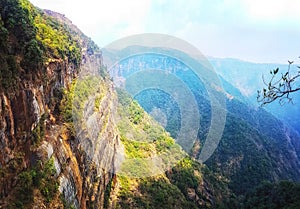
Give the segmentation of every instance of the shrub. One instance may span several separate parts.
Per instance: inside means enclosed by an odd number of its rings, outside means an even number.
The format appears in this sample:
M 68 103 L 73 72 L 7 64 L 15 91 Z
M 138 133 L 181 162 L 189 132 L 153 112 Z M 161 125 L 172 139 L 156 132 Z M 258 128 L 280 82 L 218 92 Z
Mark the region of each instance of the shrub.
M 18 175 L 18 180 L 17 184 L 16 197 L 17 201 L 13 206 L 19 208 L 23 208 L 23 206 L 27 205 L 33 202 L 33 189 L 39 189 L 47 202 L 50 202 L 56 194 L 58 190 L 58 185 L 59 187 L 58 181 L 55 176 L 56 172 L 54 165 L 54 159 L 52 158 L 46 162 L 42 167 L 37 166 L 31 169 L 24 171 Z

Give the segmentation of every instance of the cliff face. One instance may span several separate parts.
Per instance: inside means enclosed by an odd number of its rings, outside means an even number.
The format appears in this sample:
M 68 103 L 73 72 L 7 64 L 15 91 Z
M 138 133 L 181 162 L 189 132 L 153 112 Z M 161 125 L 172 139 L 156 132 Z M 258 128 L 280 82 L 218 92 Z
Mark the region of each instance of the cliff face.
M 204 206 L 211 207 L 221 200 L 223 191 L 227 194 L 228 190 L 225 186 L 218 183 L 217 176 L 211 173 L 204 165 L 200 165 L 188 158 L 178 163 L 177 167 L 165 173 L 161 172 L 155 177 L 135 179 L 134 176 L 146 172 L 153 172 L 151 166 L 136 165 L 129 157 L 144 158 L 161 154 L 168 158 L 177 157 L 171 155 L 169 147 L 175 143 L 173 139 L 131 99 L 117 94 L 109 77 L 103 66 L 101 53 L 96 45 L 68 20 L 63 15 L 50 11 L 43 11 L 34 7 L 26 0 L 0 1 L 0 68 L 0 150 L 0 208 L 116 208 L 120 207 L 131 208 L 195 208 Z M 151 139 L 149 144 L 131 142 L 133 137 Z M 121 177 L 114 174 L 117 169 L 121 172 Z
M 287 152 L 297 138 L 293 138 L 293 133 L 282 136 L 283 132 L 271 130 L 262 135 L 258 134 L 259 126 L 265 125 L 261 130 L 281 126 L 274 123 L 273 118 L 263 112 L 246 111 L 247 106 L 227 104 L 232 113 L 227 120 L 224 135 L 219 147 L 209 163 L 212 169 L 186 156 L 168 133 L 141 108 L 138 103 L 121 90 L 115 90 L 102 61 L 102 56 L 97 46 L 63 15 L 50 11 L 37 9 L 26 0 L 0 0 L 0 165 L 0 208 L 116 208 L 238 208 L 238 201 L 246 201 L 234 198 L 234 188 L 249 188 L 254 184 L 259 184 L 262 179 L 268 180 L 269 176 L 259 175 L 269 172 L 275 167 L 279 169 L 280 178 L 298 176 L 298 169 L 293 173 L 289 172 L 300 165 L 283 162 L 272 164 L 278 152 L 285 159 L 297 159 L 297 150 Z M 197 98 L 204 114 L 203 127 L 209 126 L 209 106 L 205 96 Z M 281 139 L 289 138 L 285 146 L 270 145 L 271 139 Z M 201 143 L 199 141 L 194 153 L 196 158 Z M 256 124 L 257 120 L 249 120 L 253 117 L 259 117 L 261 122 Z M 239 114 L 248 118 L 249 125 L 243 119 Z M 279 168 L 286 168 L 287 172 L 282 172 Z M 236 157 L 232 158 L 233 151 L 237 153 Z M 245 158 L 245 165 L 239 162 Z M 283 140 L 278 140 L 279 145 Z
M 209 160 L 205 162 L 212 170 L 226 177 L 230 180 L 228 185 L 238 195 L 244 194 L 248 192 L 263 181 L 269 181 L 274 182 L 287 179 L 294 181 L 299 181 L 300 174 L 299 135 L 282 122 L 262 108 L 255 108 L 247 103 L 247 99 L 234 87 L 223 79 L 222 82 L 227 95 L 226 108 L 227 113 L 225 125 L 220 142 L 217 148 Z M 193 93 L 198 104 L 198 109 L 201 114 L 200 127 L 198 134 L 199 140 L 199 148 L 194 150 L 193 155 L 196 158 L 201 155 L 201 148 L 207 137 L 212 121 L 212 105 L 203 83 L 198 85 L 199 81 L 193 77 L 193 73 L 189 73 L 189 69 L 183 63 L 179 62 L 173 58 L 158 54 L 139 54 L 123 59 L 119 64 L 118 68 L 112 70 L 112 75 L 117 74 L 117 78 L 121 80 L 128 78 L 139 72 L 143 72 L 145 66 L 152 69 L 160 69 L 171 74 L 174 74 L 185 83 Z M 168 104 L 170 100 L 167 95 L 155 90 L 146 90 L 137 94 L 136 98 L 139 103 L 149 113 L 158 108 L 167 115 L 166 129 L 171 135 L 175 136 L 181 128 L 179 122 L 180 115 L 178 109 L 174 104 Z M 165 66 L 156 60 L 164 60 L 165 63 L 173 63 Z M 239 75 L 244 69 L 237 65 Z M 146 73 L 143 79 L 147 80 Z M 187 69 L 184 73 L 182 69 Z M 144 50 L 141 46 L 139 49 Z
M 120 143 L 117 128 L 114 120 L 115 116 L 115 108 L 117 100 L 113 86 L 111 81 L 106 78 L 98 76 L 100 69 L 102 65 L 101 60 L 101 55 L 97 54 L 91 55 L 85 54 L 81 69 L 80 77 L 77 81 L 73 89 L 74 96 L 73 97 L 73 120 L 76 136 L 69 144 L 71 150 L 67 150 L 68 142 L 64 148 L 65 155 L 71 158 L 69 166 L 66 167 L 67 172 L 63 173 L 60 182 L 60 192 L 64 194 L 66 201 L 78 208 L 104 208 L 105 193 L 107 190 L 107 185 L 111 183 L 113 176 L 116 160 L 116 153 L 122 152 L 122 147 Z M 91 96 L 83 97 L 83 92 L 86 87 L 85 85 L 89 85 L 87 91 L 92 91 Z M 65 156 L 58 156 L 59 161 L 63 161 L 59 165 L 65 165 Z M 76 113 L 80 113 L 81 117 L 76 119 Z
M 94 138 L 89 138 L 88 134 L 82 131 L 81 138 L 75 137 L 62 115 L 61 101 L 65 96 L 62 89 L 69 89 L 73 80 L 81 69 L 87 70 L 98 71 L 102 65 L 101 56 L 97 51 L 97 47 L 62 15 L 48 11 L 41 11 L 35 8 L 27 1 L 2 1 L 0 6 L 1 18 L 1 31 L 5 33 L 5 39 L 1 40 L 1 44 L 6 46 L 5 50 L 1 48 L 1 57 L 7 64 L 1 66 L 0 113 L 0 208 L 61 208 L 71 206 L 78 208 L 102 208 L 104 200 L 104 192 L 113 175 L 95 165 L 95 161 L 99 161 L 105 156 L 105 163 L 113 165 L 115 152 L 118 145 L 118 137 L 112 117 L 112 109 L 114 104 L 112 84 L 103 78 L 99 80 L 99 86 L 103 87 L 105 95 L 100 102 L 101 116 L 96 114 L 99 124 L 108 124 L 97 138 L 101 138 L 102 142 L 115 149 L 107 149 L 107 147 L 99 146 Z M 37 43 L 35 50 L 41 52 L 42 62 L 36 62 L 34 56 L 30 63 L 38 63 L 34 66 L 25 63 L 26 57 L 33 54 L 28 53 L 21 47 L 31 41 Z M 63 40 L 55 40 L 56 33 L 51 35 L 52 42 L 62 45 L 48 45 L 43 42 L 49 34 L 43 32 L 44 21 L 53 23 L 54 26 L 47 26 L 48 31 L 56 29 L 58 36 L 72 40 L 64 46 Z M 26 27 L 17 21 L 18 14 L 24 16 L 28 21 L 26 25 L 28 34 L 33 33 L 28 40 L 20 41 L 18 32 Z M 9 58 L 13 58 L 16 71 L 11 78 L 8 86 L 4 81 L 8 78 L 4 72 L 11 70 Z M 93 151 L 99 153 L 95 159 L 91 159 L 87 153 L 92 149 L 85 147 L 85 140 L 89 141 L 90 145 L 94 147 Z M 52 173 L 47 173 L 47 167 L 52 167 Z M 86 119 L 93 116 L 86 113 Z M 23 181 L 27 182 L 28 186 L 24 186 Z M 15 20 L 11 12 L 15 12 Z M 31 25 L 33 32 L 28 29 Z M 75 47 L 71 47 L 73 43 Z
M 40 123 L 46 123 L 48 129 L 51 120 L 41 121 L 41 116 L 50 114 L 52 118 L 58 104 L 53 99 L 56 92 L 65 87 L 74 76 L 76 74 L 70 72 L 76 68 L 66 61 L 60 60 L 56 60 L 45 67 L 46 75 L 49 80 L 47 84 L 44 85 L 38 76 L 33 80 L 28 80 L 25 82 L 18 83 L 17 90 L 12 92 L 1 92 L 1 110 L 0 114 L 1 126 L 1 151 L 0 159 L 1 165 L 6 165 L 10 163 L 13 163 L 17 154 L 24 156 L 24 161 L 21 165 L 17 163 L 15 169 L 20 171 L 25 168 L 31 165 L 30 159 L 32 154 L 31 149 L 31 144 L 32 132 Z M 5 195 L 10 187 L 11 189 L 10 181 L 0 181 L 4 184 L 1 190 Z
M 1 137 L 0 139 L 2 151 L 0 157 L 2 175 L 1 178 L 1 198 L 2 200 L 10 196 L 18 181 L 18 174 L 36 164 L 40 160 L 43 162 L 51 158 L 55 150 L 63 156 L 64 155 L 65 159 L 60 158 L 60 163 L 65 163 L 68 157 L 63 151 L 70 149 L 68 143 L 64 144 L 59 138 L 59 127 L 56 123 L 59 119 L 55 119 L 59 101 L 55 95 L 62 88 L 66 88 L 76 74 L 76 68 L 65 60 L 54 60 L 43 69 L 48 83 L 43 83 L 40 79 L 39 75 L 36 75 L 35 79 L 19 83 L 16 91 L 6 93 L 4 92 L 1 93 L 1 111 L 0 115 L 1 125 Z M 36 137 L 35 131 L 40 128 L 44 129 L 42 134 L 39 129 Z M 33 146 L 36 140 L 39 141 L 37 146 Z

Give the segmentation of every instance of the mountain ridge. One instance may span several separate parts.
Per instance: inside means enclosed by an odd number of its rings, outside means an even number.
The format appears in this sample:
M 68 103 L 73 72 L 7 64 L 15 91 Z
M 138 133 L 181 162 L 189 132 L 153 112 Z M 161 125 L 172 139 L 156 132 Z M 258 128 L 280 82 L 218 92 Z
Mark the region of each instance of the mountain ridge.
M 261 175 L 261 179 L 257 179 L 257 184 L 263 179 L 265 180 L 276 181 L 280 179 L 285 179 L 285 175 L 292 180 L 299 181 L 300 172 L 299 167 L 300 160 L 298 155 L 293 155 L 300 152 L 297 142 L 298 140 L 296 132 L 289 131 L 292 136 L 293 140 L 286 136 L 286 130 L 283 129 L 284 125 L 281 121 L 263 109 L 248 103 L 248 99 L 239 93 L 239 91 L 227 83 L 227 90 L 230 95 L 237 95 L 241 98 L 227 98 L 227 117 L 226 126 L 219 146 L 208 162 L 209 167 L 218 172 L 228 169 L 226 167 L 233 155 L 239 156 L 240 159 L 245 161 L 244 170 L 238 170 L 235 172 L 245 172 L 236 175 L 232 180 L 237 179 L 243 176 L 247 177 L 247 166 L 252 166 L 257 167 L 253 175 Z M 194 94 L 199 106 L 199 110 L 201 114 L 201 122 L 200 127 L 203 129 L 199 131 L 198 137 L 201 145 L 206 137 L 209 125 L 210 117 L 210 106 L 204 86 L 200 84 L 195 85 L 200 81 L 193 78 L 189 71 L 185 70 L 185 74 L 180 74 L 180 65 L 173 68 L 160 66 L 152 66 L 156 69 L 164 70 L 170 73 L 174 73 L 185 82 Z M 131 73 L 127 70 L 132 68 L 132 73 L 142 70 L 137 66 L 147 66 L 147 63 L 156 63 L 152 60 L 164 59 L 168 64 L 173 62 L 170 57 L 161 55 L 152 55 L 147 54 L 130 57 L 121 62 L 117 72 L 118 76 L 131 77 Z M 167 109 L 162 105 L 164 100 L 156 102 L 149 99 L 156 97 L 153 91 L 148 95 L 144 91 L 135 97 L 144 108 L 150 113 L 152 108 L 157 108 L 163 111 Z M 250 181 L 244 187 L 243 193 L 256 184 Z M 283 161 L 278 159 L 272 152 L 276 152 L 281 156 L 285 156 Z M 176 129 L 171 129 L 167 125 L 166 129 L 172 134 L 176 134 Z M 241 182 L 246 182 L 246 178 L 231 188 L 237 188 L 243 185 Z M 267 168 L 264 164 L 264 161 L 272 162 Z M 253 160 L 253 156 L 260 156 L 261 159 Z M 253 146 L 253 150 L 247 150 L 250 145 Z M 243 155 L 247 155 L 247 158 L 242 158 Z M 130 63 L 136 63 L 132 67 Z M 253 140 L 252 137 L 257 139 L 258 141 Z M 117 73 L 112 70 L 112 74 Z M 171 114 L 166 112 L 166 116 Z M 229 158 L 224 159 L 225 155 Z M 224 176 L 228 177 L 228 173 Z M 283 170 L 276 170 L 280 168 Z
M 0 0 L 0 20 L 1 45 L 0 52 L 1 61 L 0 116 L 0 147 L 3 151 L 0 155 L 0 208 L 161 208 L 244 208 L 235 201 L 246 201 L 239 194 L 249 195 L 250 186 L 259 185 L 263 180 L 278 181 L 282 176 L 294 180 L 298 173 L 292 173 L 291 169 L 298 166 L 296 158 L 292 163 L 284 161 L 297 152 L 292 153 L 286 148 L 299 146 L 294 142 L 296 138 L 292 132 L 288 138 L 280 128 L 281 123 L 261 109 L 255 110 L 240 101 L 228 98 L 227 107 L 230 115 L 226 124 L 228 128 L 220 146 L 207 164 L 200 163 L 188 156 L 176 162 L 175 166 L 157 176 L 146 178 L 132 178 L 127 175 L 115 175 L 118 168 L 136 176 L 153 167 L 138 167 L 145 161 L 130 161 L 130 157 L 149 157 L 161 154 L 167 157 L 177 157 L 170 154 L 171 148 L 179 149 L 170 135 L 142 109 L 140 105 L 126 94 L 116 90 L 105 68 L 99 48 L 75 26 L 62 15 L 54 12 L 37 9 L 26 0 Z M 205 128 L 199 132 L 199 144 L 202 144 L 210 124 L 210 108 L 206 90 L 199 84 L 189 87 L 197 94 L 199 109 L 204 113 L 200 125 Z M 174 124 L 167 130 L 171 133 L 179 127 Z M 145 139 L 148 143 L 139 143 L 131 139 Z M 232 86 L 227 87 L 240 96 Z M 259 133 L 267 129 L 266 136 Z M 290 185 L 282 184 L 282 189 Z M 195 158 L 199 150 L 195 150 Z M 23 18 L 24 22 L 20 21 L 19 17 Z M 274 170 L 276 175 L 271 175 Z
M 7 39 L 2 39 L 1 45 L 6 45 L 5 51 L 1 51 L 1 56 L 8 59 L 23 58 L 27 61 L 21 64 L 19 59 L 14 67 L 8 60 L 8 66 L 2 66 L 1 71 L 6 70 L 10 72 L 13 66 L 17 73 L 11 74 L 17 81 L 10 90 L 3 88 L 8 83 L 1 83 L 1 109 L 0 113 L 2 130 L 0 144 L 4 151 L 0 155 L 0 208 L 99 208 L 118 207 L 111 205 L 110 199 L 112 192 L 121 195 L 113 189 L 122 181 L 114 172 L 117 154 L 123 153 L 119 132 L 114 121 L 114 110 L 117 103 L 115 91 L 103 65 L 101 53 L 94 43 L 61 15 L 54 12 L 45 11 L 35 8 L 26 0 L 0 1 L 1 21 L 1 30 L 7 34 Z M 157 177 L 152 179 L 144 179 L 141 183 L 140 190 L 146 192 L 150 197 L 144 196 L 154 209 L 159 204 L 168 205 L 168 201 L 162 201 L 162 197 L 168 196 L 170 191 L 180 196 L 179 200 L 173 199 L 179 205 L 189 205 L 195 207 L 199 204 L 204 204 L 211 208 L 222 200 L 222 196 L 214 197 L 209 196 L 214 189 L 218 194 L 222 190 L 215 187 L 218 183 L 209 183 L 209 179 L 205 179 L 205 186 L 198 189 L 188 188 L 192 192 L 190 196 L 183 186 L 181 191 L 175 184 Z M 199 165 L 195 165 L 177 176 L 185 176 L 185 172 L 189 173 L 189 178 L 198 180 L 192 184 L 196 186 L 204 182 L 200 179 L 194 177 L 194 170 L 199 169 Z M 95 120 L 91 130 L 100 129 L 92 136 L 85 127 Z M 124 207 L 134 206 L 131 201 L 130 191 L 127 191 L 128 202 L 123 202 Z M 163 139 L 156 142 L 160 149 L 169 144 Z M 156 185 L 161 188 L 159 195 L 154 192 L 151 185 Z M 22 15 L 28 22 L 20 22 L 14 15 Z M 28 34 L 29 40 L 18 34 L 24 29 Z M 205 171 L 212 179 L 217 178 L 209 171 Z M 141 200 L 137 197 L 136 207 L 141 206 Z M 133 118 L 136 123 L 141 119 L 133 114 Z M 22 46 L 34 46 L 23 51 Z M 188 165 L 194 161 L 186 159 Z M 112 170 L 103 170 L 103 166 Z M 180 166 L 176 172 L 181 173 Z M 135 180 L 127 180 L 131 184 Z M 151 197 L 158 198 L 156 202 Z M 131 150 L 128 155 L 135 153 Z

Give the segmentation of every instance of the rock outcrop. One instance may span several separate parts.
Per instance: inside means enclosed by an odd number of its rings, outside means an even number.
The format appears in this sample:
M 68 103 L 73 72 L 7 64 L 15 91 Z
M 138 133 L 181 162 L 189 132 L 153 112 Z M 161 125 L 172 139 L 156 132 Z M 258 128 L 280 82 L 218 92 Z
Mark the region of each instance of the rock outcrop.
M 95 137 L 90 137 L 86 130 L 75 133 L 71 133 L 61 115 L 61 101 L 63 97 L 63 89 L 68 90 L 81 71 L 98 72 L 102 64 L 101 54 L 96 48 L 92 41 L 83 34 L 68 20 L 62 15 L 49 11 L 39 11 L 43 17 L 51 18 L 52 22 L 65 28 L 69 35 L 76 35 L 76 41 L 81 50 L 81 61 L 79 65 L 69 60 L 72 54 L 62 57 L 48 57 L 46 61 L 35 70 L 25 70 L 20 66 L 16 85 L 11 91 L 0 88 L 0 208 L 17 207 L 21 204 L 26 208 L 60 208 L 67 205 L 77 208 L 103 208 L 104 193 L 108 184 L 113 177 L 112 170 L 108 171 L 102 168 L 109 167 L 113 169 L 115 153 L 119 145 L 119 140 L 113 119 L 113 110 L 115 99 L 112 83 L 108 79 L 100 78 L 99 83 L 105 96 L 100 101 L 99 110 L 96 115 L 93 111 L 85 113 L 85 119 L 97 118 L 97 123 L 105 128 Z M 55 171 L 55 177 L 58 181 L 58 192 L 50 201 L 41 195 L 38 189 L 34 189 L 32 202 L 17 203 L 18 186 L 21 174 L 34 168 L 43 168 L 48 160 L 53 160 Z M 4 52 L 16 57 L 23 57 L 22 53 L 16 52 Z M 5 2 L 1 6 L 1 21 L 5 19 L 4 14 Z M 10 29 L 6 28 L 9 37 L 16 37 Z M 20 9 L 19 2 L 15 2 L 16 8 Z M 96 153 L 91 159 L 90 151 Z M 32 5 L 28 7 L 37 12 Z M 88 141 L 91 147 L 85 147 Z M 13 45 L 9 41 L 7 45 Z

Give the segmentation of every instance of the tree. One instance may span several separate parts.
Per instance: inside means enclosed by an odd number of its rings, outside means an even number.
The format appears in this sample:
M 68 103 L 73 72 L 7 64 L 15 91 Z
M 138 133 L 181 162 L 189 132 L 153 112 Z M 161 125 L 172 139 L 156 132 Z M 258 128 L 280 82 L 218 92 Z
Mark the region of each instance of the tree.
M 300 76 L 300 70 L 295 73 L 291 72 L 291 67 L 294 62 L 295 61 L 288 61 L 289 64 L 286 72 L 279 75 L 279 68 L 269 71 L 272 76 L 269 82 L 266 82 L 266 81 L 263 75 L 263 81 L 265 86 L 266 86 L 262 91 L 258 90 L 257 93 L 258 91 L 257 101 L 263 106 L 270 103 L 274 102 L 275 100 L 279 100 L 279 103 L 282 105 L 286 103 L 286 102 L 290 103 L 294 103 L 291 97 L 290 98 L 290 94 L 300 90 L 300 85 L 298 84 L 297 86 L 297 80 Z M 296 67 L 300 69 L 300 65 Z

